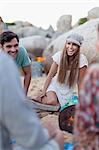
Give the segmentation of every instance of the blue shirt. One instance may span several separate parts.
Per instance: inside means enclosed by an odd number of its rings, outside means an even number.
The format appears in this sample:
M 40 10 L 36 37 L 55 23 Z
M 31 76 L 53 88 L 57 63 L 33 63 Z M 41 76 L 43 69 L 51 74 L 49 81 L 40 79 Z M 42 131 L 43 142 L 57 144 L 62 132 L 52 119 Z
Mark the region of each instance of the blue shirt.
M 31 61 L 25 48 L 23 47 L 19 47 L 19 50 L 16 58 L 15 61 L 18 67 L 21 68 L 27 66 L 31 64 Z

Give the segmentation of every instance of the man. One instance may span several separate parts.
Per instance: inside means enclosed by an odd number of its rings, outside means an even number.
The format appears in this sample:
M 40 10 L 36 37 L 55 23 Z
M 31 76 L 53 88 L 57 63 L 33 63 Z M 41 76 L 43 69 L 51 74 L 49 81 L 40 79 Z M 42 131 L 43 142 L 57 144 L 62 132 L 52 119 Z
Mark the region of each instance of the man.
M 26 49 L 22 47 L 19 47 L 19 40 L 18 36 L 14 33 L 10 31 L 5 31 L 7 32 L 3 32 L 0 36 L 0 43 L 2 50 L 9 54 L 11 56 L 12 56 L 16 63 L 18 67 L 22 69 L 24 76 L 24 87 L 26 95 L 27 95 L 28 89 L 30 84 L 31 78 L 31 62 L 27 53 Z
M 23 150 L 62 150 L 63 148 L 63 141 L 64 143 L 62 131 L 54 129 L 53 130 L 53 126 L 46 127 L 48 128 L 43 128 L 40 123 L 38 118 L 36 115 L 26 103 L 27 102 L 26 97 L 22 89 L 20 82 L 19 73 L 17 69 L 10 56 L 9 56 L 5 53 L 2 51 L 0 54 L 0 150 L 11 150 L 12 148 L 10 142 L 12 137 L 14 137 L 18 146 Z

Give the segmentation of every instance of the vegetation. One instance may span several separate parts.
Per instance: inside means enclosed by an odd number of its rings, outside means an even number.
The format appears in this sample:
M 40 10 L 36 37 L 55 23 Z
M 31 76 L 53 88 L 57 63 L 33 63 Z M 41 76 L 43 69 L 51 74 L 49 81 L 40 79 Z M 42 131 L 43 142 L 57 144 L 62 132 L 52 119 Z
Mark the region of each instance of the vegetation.
M 6 23 L 7 26 L 15 25 L 15 23 L 13 22 L 11 23 Z
M 78 22 L 79 25 L 83 24 L 89 20 L 85 17 L 84 18 L 80 18 Z

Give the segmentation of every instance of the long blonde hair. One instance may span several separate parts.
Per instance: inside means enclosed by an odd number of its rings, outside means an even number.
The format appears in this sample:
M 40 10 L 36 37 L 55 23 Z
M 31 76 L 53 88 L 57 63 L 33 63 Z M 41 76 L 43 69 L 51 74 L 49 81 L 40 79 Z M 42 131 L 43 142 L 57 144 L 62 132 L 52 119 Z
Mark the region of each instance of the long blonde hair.
M 58 77 L 57 79 L 60 84 L 66 83 L 65 82 L 66 78 L 68 73 L 66 72 L 70 71 L 70 72 L 69 76 L 67 80 L 67 85 L 68 83 L 69 87 L 72 87 L 74 85 L 76 78 L 78 74 L 79 68 L 79 64 L 80 50 L 79 52 L 80 47 L 78 45 L 78 49 L 76 53 L 72 56 L 72 60 L 70 60 L 70 56 L 68 56 L 66 46 L 64 46 L 60 61 L 59 68 Z

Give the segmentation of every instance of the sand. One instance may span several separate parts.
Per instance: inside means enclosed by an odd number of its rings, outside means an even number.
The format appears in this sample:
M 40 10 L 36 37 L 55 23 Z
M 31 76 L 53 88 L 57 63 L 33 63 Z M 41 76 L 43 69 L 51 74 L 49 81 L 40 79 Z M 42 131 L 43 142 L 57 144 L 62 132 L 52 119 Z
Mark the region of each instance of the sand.
M 43 77 L 32 78 L 28 93 L 28 97 L 32 99 L 33 98 L 35 98 L 38 94 L 39 92 L 40 94 L 43 87 L 44 83 L 46 79 L 46 78 L 45 74 Z M 55 126 L 55 128 L 59 128 L 58 123 L 58 113 L 60 112 L 56 112 L 52 113 L 54 112 L 49 112 L 41 110 L 37 110 L 39 111 L 35 111 L 38 113 L 38 117 L 39 116 L 42 123 L 43 125 L 47 120 L 50 121 L 53 126 Z M 67 132 L 63 132 L 64 134 L 64 140 L 65 144 L 66 142 L 68 143 L 72 143 L 73 137 L 73 135 Z M 23 81 L 23 78 L 22 79 Z
M 46 79 L 46 78 L 45 74 L 43 77 L 40 77 L 32 78 L 29 89 L 28 96 L 28 97 L 35 98 L 40 92 L 41 94 L 41 91 L 43 87 L 44 83 Z

